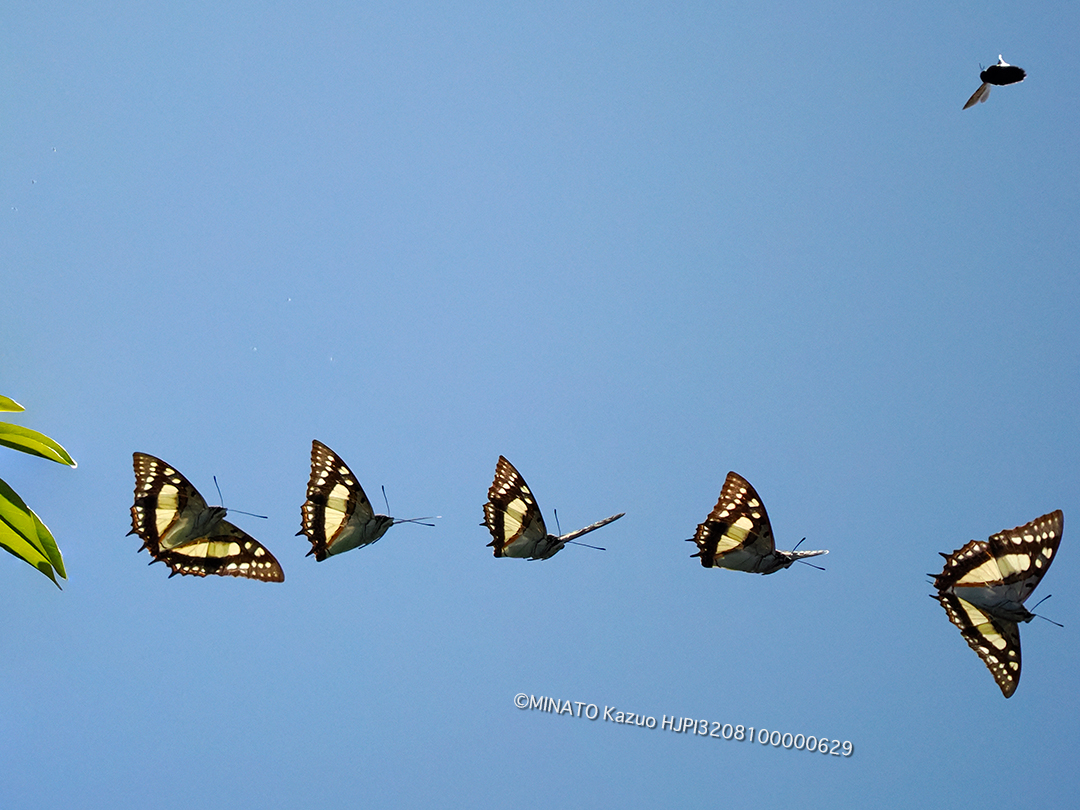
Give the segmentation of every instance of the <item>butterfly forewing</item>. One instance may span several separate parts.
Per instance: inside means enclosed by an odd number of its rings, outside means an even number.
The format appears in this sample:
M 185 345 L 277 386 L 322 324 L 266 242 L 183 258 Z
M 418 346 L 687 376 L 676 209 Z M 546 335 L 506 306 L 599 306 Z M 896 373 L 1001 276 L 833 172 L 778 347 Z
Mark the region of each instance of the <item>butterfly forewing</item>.
M 981 103 L 986 101 L 990 92 L 990 85 L 984 82 L 972 95 L 965 104 L 963 108 L 965 110 L 973 106 L 977 103 Z
M 307 499 L 302 508 L 302 526 L 300 534 L 306 535 L 313 545 L 309 555 L 314 554 L 318 562 L 342 552 L 373 543 L 381 537 L 393 523 L 393 518 L 383 515 L 376 515 L 358 480 L 341 458 L 323 443 L 313 439 L 311 455 L 311 473 L 307 489 Z
M 557 552 L 563 546 L 550 550 L 547 546 L 548 533 L 540 511 L 531 492 L 521 475 L 504 456 L 499 457 L 493 482 L 488 492 L 488 501 L 484 506 L 485 524 L 491 533 L 494 540 L 487 545 L 494 548 L 494 557 L 534 557 L 539 547 L 545 558 Z
M 224 519 L 227 511 L 222 507 L 209 507 L 194 486 L 178 471 L 160 459 L 143 453 L 134 453 L 133 462 L 136 481 L 134 503 L 131 509 L 133 530 L 128 534 L 138 534 L 153 560 L 165 562 L 172 570 L 171 574 L 236 576 L 268 581 L 284 581 L 282 568 L 267 549 L 240 529 Z
M 700 524 L 693 539 L 700 549 L 697 555 L 705 567 L 728 567 L 733 563 L 738 563 L 738 570 L 752 570 L 743 567 L 742 563 L 752 564 L 753 560 L 771 555 L 775 548 L 770 523 L 762 501 L 749 483 L 735 472 L 729 472 L 716 505 L 704 523 Z
M 134 494 L 135 498 L 131 511 L 133 528 L 131 533 L 137 533 L 143 540 L 145 546 L 155 558 L 161 548 L 168 548 L 175 544 L 178 537 L 182 540 L 189 535 L 194 523 L 208 511 L 207 503 L 183 475 L 156 457 L 140 453 L 133 453 L 133 463 L 136 481 Z
M 1023 604 L 1044 576 L 1058 549 L 1063 529 L 1063 513 L 1059 510 L 1038 518 L 1025 525 L 994 534 L 986 541 L 971 541 L 947 557 L 943 571 L 935 579 L 934 585 L 940 591 L 947 590 L 998 615 L 1019 614 L 1013 617 L 1026 621 Z

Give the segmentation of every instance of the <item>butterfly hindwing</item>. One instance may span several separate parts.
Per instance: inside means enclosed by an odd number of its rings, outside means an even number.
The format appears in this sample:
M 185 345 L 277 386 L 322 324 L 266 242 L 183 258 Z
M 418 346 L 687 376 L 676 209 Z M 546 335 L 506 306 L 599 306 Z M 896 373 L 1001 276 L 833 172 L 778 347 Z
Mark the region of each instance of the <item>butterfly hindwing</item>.
M 1024 603 L 1044 576 L 1057 552 L 1063 529 L 1063 513 L 1059 509 L 1021 526 L 992 535 L 987 541 L 971 541 L 945 557 L 946 561 L 942 573 L 935 578 L 936 596 L 952 621 L 989 669 L 1006 698 L 1014 693 L 1019 681 L 1021 662 L 1018 622 L 1029 622 L 1035 616 L 1024 607 Z
M 178 574 L 201 576 L 214 575 L 243 577 L 267 581 L 284 581 L 284 575 L 279 563 L 263 545 L 223 518 L 227 513 L 223 507 L 209 507 L 199 492 L 181 473 L 160 459 L 143 453 L 134 453 L 133 460 L 136 481 L 134 503 L 131 510 L 133 528 L 129 534 L 138 534 L 153 560 L 165 562 L 172 570 L 171 576 Z
M 281 567 L 266 548 L 242 530 L 227 521 L 222 520 L 210 535 L 162 552 L 158 558 L 166 563 L 173 571 L 170 575 L 183 574 L 200 576 L 215 575 L 244 577 L 268 581 L 283 581 L 284 577 Z
M 312 440 L 311 473 L 307 489 L 307 499 L 302 508 L 302 526 L 300 534 L 306 535 L 313 545 L 309 555 L 314 554 L 317 561 L 322 561 L 330 556 L 373 543 L 383 536 L 394 521 L 392 517 L 375 514 L 369 500 L 355 475 L 336 453 L 318 440 Z
M 939 591 L 937 597 L 952 623 L 959 629 L 968 645 L 977 653 L 989 670 L 1006 698 L 1011 697 L 1018 685 L 1021 669 L 1021 650 L 1018 624 L 1014 621 L 999 619 L 952 593 Z

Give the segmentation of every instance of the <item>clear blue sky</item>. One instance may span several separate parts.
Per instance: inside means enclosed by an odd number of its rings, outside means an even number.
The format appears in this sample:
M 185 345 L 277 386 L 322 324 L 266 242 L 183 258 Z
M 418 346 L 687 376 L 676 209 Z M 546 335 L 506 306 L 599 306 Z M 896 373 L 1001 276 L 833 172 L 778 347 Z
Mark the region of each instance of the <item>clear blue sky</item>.
M 917 3 L 885 9 L 862 4 L 478 3 L 12 3 L 0 24 L 0 391 L 28 407 L 15 421 L 55 436 L 80 463 L 76 471 L 3 452 L 0 472 L 54 530 L 71 575 L 61 593 L 26 564 L 0 554 L 0 802 L 6 808 L 170 808 L 680 806 L 1062 806 L 1080 791 L 1076 680 L 1080 665 L 1078 384 L 1080 213 L 1076 44 L 1080 13 L 1072 4 Z M 1058 508 L 1067 516 L 1060 555 L 1036 593 L 1051 619 L 1023 626 L 1023 678 L 1008 702 L 929 593 L 938 554 Z M 270 516 L 234 520 L 271 549 L 286 570 L 285 584 L 165 576 L 128 532 L 134 450 L 164 457 L 216 503 L 216 474 L 227 506 Z M 376 502 L 384 484 L 396 516 L 443 515 L 436 528 L 397 525 L 377 544 L 316 565 L 298 531 L 312 437 L 345 458 Z M 733 468 L 763 495 L 780 547 L 830 548 L 823 573 L 800 565 L 765 578 L 700 567 L 688 542 Z M 570 546 L 545 563 L 492 559 L 481 509 L 500 452 L 522 471 L 548 520 L 568 531 L 621 510 L 627 517 L 591 536 L 606 553 Z M 513 708 L 518 691 L 660 717 L 677 715 L 852 741 L 855 756 L 842 759 Z M 1029 71 L 1027 81 L 960 111 L 997 54 Z

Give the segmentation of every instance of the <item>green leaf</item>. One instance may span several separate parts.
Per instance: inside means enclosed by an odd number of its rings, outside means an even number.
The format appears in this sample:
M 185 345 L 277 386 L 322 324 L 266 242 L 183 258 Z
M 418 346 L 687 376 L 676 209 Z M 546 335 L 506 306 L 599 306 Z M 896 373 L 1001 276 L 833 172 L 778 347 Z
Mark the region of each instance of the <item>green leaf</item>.
M 28 510 L 34 519 L 39 543 L 52 566 L 60 577 L 67 578 L 62 556 L 50 531 L 33 510 Z
M 62 557 L 49 530 L 37 516 L 4 481 L 0 479 L 0 546 L 36 568 L 51 579 L 59 587 L 55 573 L 66 579 Z
M 19 412 L 25 410 L 23 406 L 6 396 L 0 395 L 0 411 L 13 412 Z
M 31 429 L 5 422 L 0 422 L 0 445 L 70 466 L 74 468 L 77 464 L 59 443 L 39 432 Z

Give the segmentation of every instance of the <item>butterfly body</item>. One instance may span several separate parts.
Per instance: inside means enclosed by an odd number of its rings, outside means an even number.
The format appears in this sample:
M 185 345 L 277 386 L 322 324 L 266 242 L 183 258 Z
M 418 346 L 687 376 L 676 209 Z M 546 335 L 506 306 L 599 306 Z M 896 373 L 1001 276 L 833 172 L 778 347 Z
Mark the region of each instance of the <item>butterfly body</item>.
M 993 535 L 986 541 L 972 541 L 945 557 L 946 561 L 943 572 L 935 577 L 934 585 L 938 592 L 935 596 L 971 648 L 977 653 L 994 677 L 1005 697 L 1010 697 L 1017 688 L 1021 670 L 1020 640 L 1018 622 L 1030 622 L 1034 616 L 1023 604 L 1036 587 L 1055 556 L 1063 531 L 1063 514 L 1059 509 L 1022 526 Z
M 223 530 L 222 524 L 227 514 L 227 509 L 219 506 L 213 507 L 189 502 L 183 508 L 179 509 L 163 533 L 160 534 L 158 541 L 160 547 L 167 550 L 189 543 L 200 537 L 215 536 Z M 162 506 L 162 500 L 159 499 L 158 508 Z
M 385 515 L 373 515 L 370 520 L 366 520 L 354 514 L 346 525 L 341 529 L 331 545 L 327 549 L 326 556 L 331 556 L 371 544 L 379 540 L 394 523 L 393 518 Z M 309 554 L 317 554 L 314 549 Z
M 313 440 L 311 456 L 311 474 L 307 489 L 307 499 L 302 508 L 302 526 L 299 534 L 306 535 L 313 545 L 308 553 L 321 562 L 328 557 L 371 544 L 379 540 L 396 521 L 393 517 L 375 514 L 370 502 L 358 481 L 349 468 L 331 449 L 317 440 Z
M 752 573 L 769 574 L 789 567 L 799 559 L 826 554 L 826 550 L 814 551 L 785 551 L 776 549 L 770 523 L 762 502 L 753 487 L 741 476 L 734 472 L 729 472 L 715 507 L 690 540 L 698 545 L 699 551 L 692 556 L 698 557 L 705 568 L 720 567 Z
M 500 456 L 493 483 L 488 492 L 488 500 L 484 505 L 484 524 L 494 537 L 487 547 L 493 547 L 494 557 L 511 557 L 535 560 L 549 559 L 564 547 L 566 543 L 622 517 L 625 513 L 617 514 L 578 530 L 559 536 L 549 534 L 540 511 L 525 481 L 505 457 Z
M 952 586 L 946 589 L 959 598 L 996 617 L 1008 621 L 1028 623 L 1034 616 L 1023 605 L 1020 594 L 1017 583 L 1003 584 L 967 587 L 963 586 Z
M 179 574 L 201 576 L 214 575 L 243 577 L 268 581 L 283 581 L 284 575 L 280 565 L 265 547 L 225 519 L 227 511 L 224 507 L 208 505 L 201 495 L 183 475 L 162 460 L 147 454 L 135 453 L 133 459 L 136 481 L 134 503 L 131 510 L 133 528 L 129 534 L 137 534 L 152 557 L 151 562 L 165 562 L 172 570 L 169 577 Z
M 1022 82 L 1026 77 L 1026 72 L 1021 68 L 1004 62 L 1003 58 L 999 53 L 999 62 L 987 68 L 980 73 L 982 84 L 968 100 L 962 109 L 967 109 L 975 104 L 984 102 L 988 99 L 991 85 L 1003 86 Z
M 527 536 L 523 536 L 495 551 L 494 557 L 511 557 L 538 560 L 548 559 L 553 556 L 565 546 L 565 542 L 557 536 L 545 533 L 543 537 L 535 539 Z M 495 546 L 493 541 L 489 546 Z

